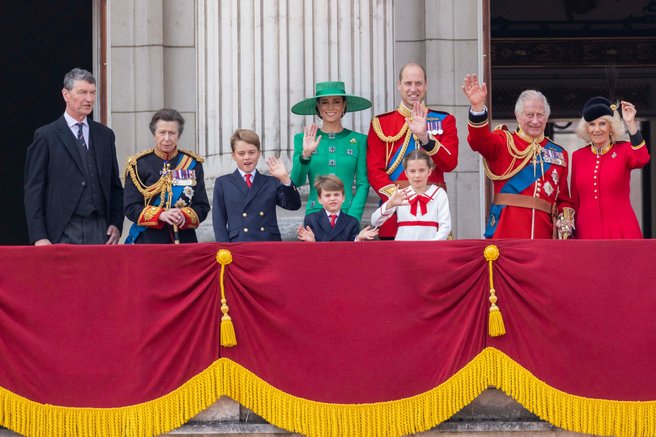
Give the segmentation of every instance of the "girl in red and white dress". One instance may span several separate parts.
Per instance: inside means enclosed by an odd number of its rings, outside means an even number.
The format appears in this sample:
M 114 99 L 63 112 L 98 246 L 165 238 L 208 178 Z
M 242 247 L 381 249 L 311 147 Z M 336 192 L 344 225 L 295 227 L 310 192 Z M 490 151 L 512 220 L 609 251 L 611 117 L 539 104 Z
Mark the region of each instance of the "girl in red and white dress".
M 396 212 L 397 217 L 398 229 L 395 240 L 446 240 L 451 230 L 451 220 L 447 195 L 444 189 L 432 184 L 428 185 L 428 179 L 433 169 L 433 162 L 424 150 L 416 150 L 409 153 L 404 159 L 403 168 L 410 184 L 406 189 L 397 188 L 393 195 L 373 213 L 371 221 L 373 226 L 380 226 Z

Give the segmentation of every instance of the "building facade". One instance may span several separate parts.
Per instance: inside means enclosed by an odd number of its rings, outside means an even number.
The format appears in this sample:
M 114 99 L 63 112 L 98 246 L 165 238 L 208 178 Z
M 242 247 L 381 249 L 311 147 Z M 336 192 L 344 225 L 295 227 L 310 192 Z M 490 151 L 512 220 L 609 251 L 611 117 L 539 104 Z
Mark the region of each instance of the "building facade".
M 152 113 L 162 107 L 173 107 L 182 112 L 188 123 L 180 147 L 192 149 L 206 157 L 205 171 L 210 195 L 215 177 L 235 170 L 230 154 L 229 137 L 236 128 L 248 128 L 260 133 L 265 157 L 273 154 L 281 156 L 290 168 L 294 134 L 313 121 L 311 117 L 296 116 L 290 112 L 291 105 L 313 94 L 315 81 L 344 80 L 348 92 L 368 98 L 374 103 L 372 109 L 344 116 L 344 127 L 367 134 L 372 115 L 392 110 L 400 103 L 396 84 L 399 68 L 409 61 L 426 66 L 428 83 L 427 105 L 456 115 L 460 140 L 460 159 L 456 170 L 446 176 L 454 230 L 458 238 L 479 238 L 481 234 L 481 181 L 478 156 L 471 152 L 466 142 L 467 104 L 459 88 L 465 73 L 482 72 L 482 2 L 474 0 L 445 1 L 417 0 L 406 2 L 387 0 L 285 0 L 273 2 L 262 0 L 169 0 L 159 1 L 113 0 L 108 3 L 108 122 L 117 133 L 117 144 L 122 158 L 150 146 L 151 136 L 147 126 Z M 293 231 L 303 220 L 300 212 L 281 215 L 281 225 L 288 238 L 293 238 Z M 213 240 L 209 218 L 200 229 L 200 240 Z M 369 210 L 374 209 L 377 196 L 371 191 Z

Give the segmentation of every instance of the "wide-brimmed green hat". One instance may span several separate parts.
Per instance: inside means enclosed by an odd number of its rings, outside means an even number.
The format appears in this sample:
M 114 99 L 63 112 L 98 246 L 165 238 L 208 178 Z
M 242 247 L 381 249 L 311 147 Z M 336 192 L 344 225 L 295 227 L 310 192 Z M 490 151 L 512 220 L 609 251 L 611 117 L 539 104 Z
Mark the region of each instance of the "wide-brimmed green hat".
M 344 82 L 318 82 L 315 86 L 315 96 L 305 99 L 294 105 L 291 109 L 292 112 L 299 115 L 312 115 L 316 114 L 317 99 L 321 97 L 340 96 L 345 97 L 346 103 L 346 112 L 353 112 L 363 110 L 372 106 L 371 102 L 367 99 L 360 97 L 346 94 Z

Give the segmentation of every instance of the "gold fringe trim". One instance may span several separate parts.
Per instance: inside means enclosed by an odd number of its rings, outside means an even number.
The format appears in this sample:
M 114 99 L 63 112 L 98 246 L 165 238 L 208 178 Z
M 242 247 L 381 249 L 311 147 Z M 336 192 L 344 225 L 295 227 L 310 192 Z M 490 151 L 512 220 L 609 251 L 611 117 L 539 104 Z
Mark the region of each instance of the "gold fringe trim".
M 226 249 L 220 249 L 217 253 L 216 258 L 217 262 L 221 264 L 220 278 L 221 308 L 222 315 L 220 325 L 220 345 L 224 347 L 233 347 L 237 345 L 236 336 L 233 323 L 231 318 L 228 314 L 229 309 L 226 298 L 225 293 L 224 278 L 225 266 L 232 262 L 232 255 L 230 251 Z
M 413 397 L 386 402 L 363 404 L 333 404 L 316 402 L 292 396 L 274 388 L 238 364 L 224 359 L 224 375 L 227 385 L 225 394 L 251 409 L 273 424 L 289 431 L 311 436 L 400 436 L 425 431 L 439 424 L 473 401 L 480 393 L 490 386 L 500 389 L 547 422 L 569 431 L 598 435 L 611 435 L 621 437 L 656 436 L 656 401 L 620 401 L 586 398 L 565 393 L 547 385 L 501 351 L 489 346 L 458 372 L 438 387 Z
M 0 424 L 21 434 L 40 437 L 132 436 L 136 437 L 158 435 L 178 427 L 212 404 L 222 395 L 227 395 L 281 428 L 310 436 L 400 436 L 425 431 L 446 420 L 473 400 L 490 385 L 499 388 L 544 420 L 568 431 L 600 435 L 612 435 L 620 437 L 656 435 L 656 401 L 620 401 L 586 398 L 565 393 L 547 385 L 501 351 L 488 347 L 441 385 L 418 395 L 393 401 L 364 404 L 337 404 L 318 402 L 290 395 L 272 386 L 236 362 L 222 357 L 177 389 L 155 400 L 131 406 L 115 408 L 84 408 L 62 407 L 37 403 L 0 388 Z
M 438 387 L 415 396 L 392 401 L 363 404 L 341 404 L 318 402 L 290 395 L 270 385 L 240 365 L 222 357 L 224 369 L 225 394 L 246 407 L 251 409 L 271 423 L 288 431 L 310 436 L 335 437 L 401 436 L 425 431 L 446 420 L 472 401 L 487 388 L 485 381 L 485 363 L 480 360 L 474 360 Z
M 552 387 L 537 378 L 533 374 L 502 352 L 494 348 L 487 347 L 473 361 L 483 359 L 488 367 L 488 384 L 500 389 L 542 419 L 558 427 L 569 431 L 588 434 L 624 437 L 647 437 L 656 435 L 656 401 L 623 401 L 589 398 L 569 394 Z
M 66 407 L 37 403 L 0 387 L 0 424 L 20 434 L 31 437 L 115 437 L 119 436 L 142 437 L 159 435 L 181 426 L 198 413 L 208 408 L 221 396 L 222 389 L 220 368 L 216 361 L 212 366 L 195 376 L 175 390 L 155 400 L 129 406 L 113 408 L 88 408 Z

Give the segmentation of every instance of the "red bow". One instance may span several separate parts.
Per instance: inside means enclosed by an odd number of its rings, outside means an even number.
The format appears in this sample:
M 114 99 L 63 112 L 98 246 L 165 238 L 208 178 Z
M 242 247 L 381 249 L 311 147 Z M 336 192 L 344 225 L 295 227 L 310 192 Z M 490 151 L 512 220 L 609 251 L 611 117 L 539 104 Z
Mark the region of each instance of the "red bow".
M 431 199 L 424 195 L 417 195 L 409 201 L 411 207 L 410 212 L 415 216 L 417 216 L 417 204 L 419 204 L 421 213 L 424 216 L 427 212 L 427 204 Z

